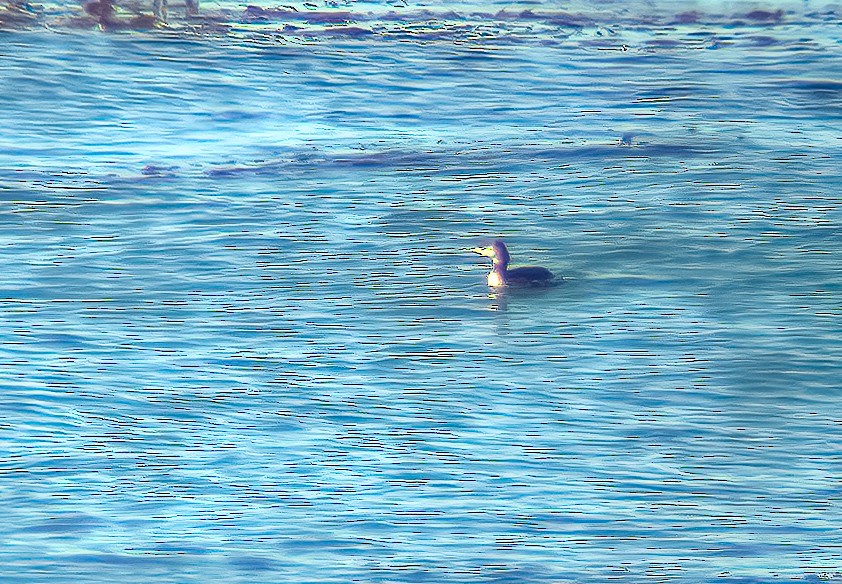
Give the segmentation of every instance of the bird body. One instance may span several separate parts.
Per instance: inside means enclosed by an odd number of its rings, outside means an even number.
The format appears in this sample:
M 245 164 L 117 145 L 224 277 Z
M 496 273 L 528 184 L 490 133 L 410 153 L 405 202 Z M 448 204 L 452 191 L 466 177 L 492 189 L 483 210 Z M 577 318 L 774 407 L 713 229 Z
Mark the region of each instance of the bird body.
M 526 266 L 509 269 L 510 256 L 503 240 L 495 240 L 490 246 L 482 248 L 473 248 L 472 251 L 492 260 L 492 269 L 487 278 L 488 285 L 493 288 L 498 288 L 510 286 L 519 287 L 545 287 L 554 284 L 554 275 L 550 270 L 537 266 Z

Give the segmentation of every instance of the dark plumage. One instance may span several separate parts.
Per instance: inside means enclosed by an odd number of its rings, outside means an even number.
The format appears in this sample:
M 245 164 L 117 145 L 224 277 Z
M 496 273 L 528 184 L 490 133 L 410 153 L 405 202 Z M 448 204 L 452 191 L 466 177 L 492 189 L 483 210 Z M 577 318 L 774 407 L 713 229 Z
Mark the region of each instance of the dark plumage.
M 492 269 L 487 278 L 488 285 L 494 288 L 507 286 L 528 287 L 545 287 L 554 284 L 554 274 L 545 268 L 536 266 L 527 266 L 508 269 L 508 265 L 510 261 L 510 255 L 503 241 L 495 240 L 490 246 L 483 248 L 473 248 L 472 251 L 492 260 Z
M 553 273 L 549 270 L 545 268 L 537 266 L 526 266 L 506 270 L 505 284 L 522 285 L 545 285 L 551 281 L 554 277 Z

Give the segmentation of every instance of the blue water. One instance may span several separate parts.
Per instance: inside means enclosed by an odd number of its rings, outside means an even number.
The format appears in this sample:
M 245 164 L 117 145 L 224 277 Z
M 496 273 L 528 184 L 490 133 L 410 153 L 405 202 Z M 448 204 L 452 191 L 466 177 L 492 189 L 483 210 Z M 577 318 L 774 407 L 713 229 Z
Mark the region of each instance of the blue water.
M 562 8 L 550 4 L 402 5 L 355 3 L 296 14 L 206 3 L 200 20 L 184 21 L 175 5 L 166 30 L 107 32 L 80 21 L 77 5 L 49 5 L 0 31 L 0 550 L 2 582 L 501 582 L 820 581 L 842 577 L 842 175 L 842 30 L 837 7 L 806 2 L 781 5 L 625 2 Z M 563 285 L 542 291 L 489 293 L 486 261 L 468 250 L 495 237 L 505 238 L 515 262 L 543 264 L 564 277 Z

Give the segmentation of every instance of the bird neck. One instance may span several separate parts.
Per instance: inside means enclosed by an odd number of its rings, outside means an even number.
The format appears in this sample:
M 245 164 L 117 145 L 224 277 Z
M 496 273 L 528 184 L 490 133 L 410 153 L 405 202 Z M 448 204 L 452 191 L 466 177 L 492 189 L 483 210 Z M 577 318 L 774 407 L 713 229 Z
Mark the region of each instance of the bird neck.
M 493 288 L 504 286 L 507 280 L 506 264 L 502 264 L 494 263 L 492 269 L 488 275 L 487 280 L 489 286 Z
M 506 281 L 504 273 L 501 273 L 496 270 L 492 270 L 487 277 L 487 282 L 490 287 L 495 288 L 500 287 L 505 285 Z

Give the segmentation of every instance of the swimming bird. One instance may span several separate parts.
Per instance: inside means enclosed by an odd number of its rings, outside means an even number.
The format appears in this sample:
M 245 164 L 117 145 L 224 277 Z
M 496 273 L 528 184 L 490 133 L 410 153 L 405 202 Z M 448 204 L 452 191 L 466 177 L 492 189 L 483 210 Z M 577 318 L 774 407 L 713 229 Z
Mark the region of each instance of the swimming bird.
M 492 269 L 487 278 L 488 285 L 493 288 L 498 288 L 506 286 L 521 287 L 546 287 L 554 284 L 554 274 L 546 268 L 535 266 L 526 266 L 509 269 L 510 255 L 503 241 L 498 239 L 493 241 L 491 245 L 483 248 L 477 247 L 471 250 L 476 253 L 492 260 Z

